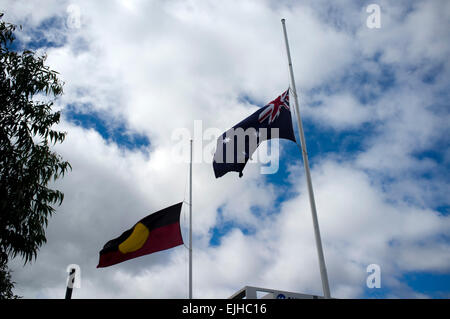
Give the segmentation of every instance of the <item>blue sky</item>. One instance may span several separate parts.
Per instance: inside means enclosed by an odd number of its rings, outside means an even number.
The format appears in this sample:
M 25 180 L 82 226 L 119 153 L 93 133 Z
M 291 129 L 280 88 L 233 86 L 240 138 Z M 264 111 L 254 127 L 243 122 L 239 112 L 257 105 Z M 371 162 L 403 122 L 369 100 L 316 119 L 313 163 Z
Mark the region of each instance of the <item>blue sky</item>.
M 450 19 L 447 2 L 381 1 L 381 29 L 369 29 L 366 25 L 366 4 L 354 0 L 331 5 L 321 1 L 288 1 L 275 4 L 270 1 L 248 1 L 228 3 L 175 1 L 169 3 L 125 0 L 101 4 L 84 1 L 48 1 L 45 11 L 26 1 L 5 1 L 5 20 L 24 26 L 16 45 L 47 53 L 49 66 L 59 72 L 65 83 L 65 94 L 56 102 L 64 117 L 59 128 L 68 132 L 67 142 L 57 148 L 74 166 L 72 174 L 58 183 L 67 197 L 48 227 L 48 242 L 34 265 L 13 268 L 18 292 L 28 298 L 57 297 L 64 284 L 66 263 L 81 264 L 84 285 L 73 295 L 88 298 L 184 298 L 186 290 L 186 253 L 183 247 L 141 258 L 101 272 L 92 268 L 102 245 L 146 214 L 186 197 L 187 163 L 174 161 L 171 155 L 176 144 L 171 134 L 184 127 L 192 132 L 194 120 L 202 120 L 203 128 L 228 129 L 283 92 L 289 82 L 280 19 L 286 18 L 296 80 L 332 294 L 338 298 L 447 298 L 450 294 L 449 146 L 448 109 L 449 61 L 450 45 L 444 41 Z M 302 163 L 298 146 L 282 140 L 277 174 L 260 175 L 259 164 L 248 164 L 241 180 L 233 172 L 216 181 L 208 159 L 194 165 L 194 200 L 195 294 L 200 298 L 225 298 L 246 285 L 317 294 L 322 294 Z M 372 263 L 381 265 L 382 288 L 366 288 L 367 266 Z M 75 6 L 80 24 L 75 27 L 68 22 Z M 138 282 L 136 291 L 128 291 L 125 282 Z M 57 276 L 48 275 L 48 264 Z
M 81 112 L 75 107 L 68 104 L 64 111 L 65 118 L 76 125 L 88 129 L 92 129 L 99 133 L 102 137 L 104 139 L 127 149 L 144 148 L 150 146 L 150 141 L 146 136 L 135 133 L 130 129 L 126 127 L 124 122 L 116 119 L 111 119 L 105 114 L 93 111 Z

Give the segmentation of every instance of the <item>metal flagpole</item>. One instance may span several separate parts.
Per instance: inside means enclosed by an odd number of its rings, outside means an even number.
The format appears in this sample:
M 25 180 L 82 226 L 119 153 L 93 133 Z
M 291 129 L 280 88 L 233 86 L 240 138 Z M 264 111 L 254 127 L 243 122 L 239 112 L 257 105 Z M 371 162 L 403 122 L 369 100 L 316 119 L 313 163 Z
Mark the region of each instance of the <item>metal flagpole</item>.
M 283 30 L 288 61 L 291 84 L 291 91 L 294 96 L 294 101 L 296 112 L 297 121 L 301 142 L 302 154 L 306 176 L 308 192 L 312 215 L 313 224 L 318 255 L 323 291 L 325 298 L 330 298 L 330 292 L 326 267 L 323 252 L 319 227 L 313 191 L 306 145 L 302 123 L 299 110 L 297 93 L 295 83 L 290 52 L 285 23 L 285 19 L 281 19 Z
M 189 210 L 189 299 L 192 299 L 192 171 L 193 149 L 193 141 L 194 140 L 190 139 L 190 184 L 189 191 L 190 189 Z

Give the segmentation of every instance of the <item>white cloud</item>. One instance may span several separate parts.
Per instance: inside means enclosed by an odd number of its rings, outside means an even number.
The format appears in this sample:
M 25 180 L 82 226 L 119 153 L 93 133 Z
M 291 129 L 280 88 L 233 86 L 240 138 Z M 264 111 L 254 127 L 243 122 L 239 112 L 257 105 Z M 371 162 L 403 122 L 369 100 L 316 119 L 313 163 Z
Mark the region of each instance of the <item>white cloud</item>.
M 314 98 L 314 102 L 321 103 L 317 106 L 309 107 L 305 109 L 305 115 L 310 117 L 321 126 L 326 127 L 332 127 L 339 130 L 344 129 L 349 129 L 357 127 L 366 122 L 369 122 L 372 117 L 373 109 L 358 102 L 354 96 L 348 93 L 342 93 L 340 94 L 330 95 L 322 94 Z

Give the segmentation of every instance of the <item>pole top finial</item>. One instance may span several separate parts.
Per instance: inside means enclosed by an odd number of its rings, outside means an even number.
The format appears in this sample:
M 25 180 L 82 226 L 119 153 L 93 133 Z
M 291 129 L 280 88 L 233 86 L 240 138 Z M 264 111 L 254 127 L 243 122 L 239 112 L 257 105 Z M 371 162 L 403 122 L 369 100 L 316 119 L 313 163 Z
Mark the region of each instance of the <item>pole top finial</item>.
M 285 18 L 282 18 L 281 21 L 283 24 L 285 22 Z

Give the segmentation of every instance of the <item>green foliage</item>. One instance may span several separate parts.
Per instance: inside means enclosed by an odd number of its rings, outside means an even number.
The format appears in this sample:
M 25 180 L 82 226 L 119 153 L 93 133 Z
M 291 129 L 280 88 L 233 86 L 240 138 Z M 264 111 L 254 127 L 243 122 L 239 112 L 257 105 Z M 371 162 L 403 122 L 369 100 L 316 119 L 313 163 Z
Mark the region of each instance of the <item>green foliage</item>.
M 60 112 L 52 112 L 53 100 L 63 93 L 63 84 L 59 81 L 57 72 L 51 70 L 44 64 L 46 56 L 40 56 L 29 50 L 18 52 L 12 49 L 16 26 L 2 21 L 3 14 L 0 13 L 0 268 L 6 267 L 9 257 L 21 256 L 26 264 L 36 257 L 40 246 L 46 242 L 45 231 L 49 217 L 55 212 L 54 205 L 60 205 L 64 197 L 62 192 L 47 187 L 49 182 L 63 176 L 72 166 L 49 148 L 50 146 L 64 141 L 66 133 L 52 130 L 52 126 L 60 121 Z M 9 278 L 9 273 L 6 269 L 2 278 Z
M 11 275 L 9 270 L 8 270 L 6 265 L 0 267 L 0 300 L 3 299 L 18 299 L 21 298 L 13 293 L 14 282 L 11 281 Z

